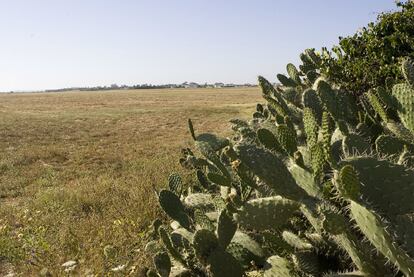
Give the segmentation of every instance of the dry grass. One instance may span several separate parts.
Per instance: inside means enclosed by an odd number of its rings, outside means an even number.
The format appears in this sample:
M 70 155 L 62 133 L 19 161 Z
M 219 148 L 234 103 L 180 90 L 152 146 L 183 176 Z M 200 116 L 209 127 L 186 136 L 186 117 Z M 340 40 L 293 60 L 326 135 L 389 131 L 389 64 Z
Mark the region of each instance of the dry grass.
M 261 98 L 257 88 L 240 89 L 151 90 L 91 92 L 69 92 L 65 93 L 0 95 L 0 276 L 12 269 L 25 275 L 35 275 L 43 268 L 47 268 L 55 275 L 63 274 L 61 264 L 69 259 L 79 261 L 78 273 L 85 276 L 88 271 L 99 275 L 108 274 L 108 268 L 127 263 L 127 269 L 140 268 L 147 262 L 142 251 L 148 226 L 155 217 L 160 214 L 153 192 L 152 186 L 162 187 L 171 170 L 181 172 L 188 179 L 177 163 L 180 149 L 191 145 L 186 123 L 190 116 L 195 123 L 196 130 L 213 132 L 224 135 L 228 130 L 228 120 L 232 118 L 246 118 Z M 107 245 L 113 245 L 117 251 L 116 257 L 109 259 L 103 255 L 103 248 Z

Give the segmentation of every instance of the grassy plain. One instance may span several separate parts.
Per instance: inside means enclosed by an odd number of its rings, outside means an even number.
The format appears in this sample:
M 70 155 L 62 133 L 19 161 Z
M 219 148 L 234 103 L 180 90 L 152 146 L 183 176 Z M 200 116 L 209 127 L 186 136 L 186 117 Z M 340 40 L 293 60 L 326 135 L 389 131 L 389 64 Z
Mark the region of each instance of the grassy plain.
M 181 89 L 48 93 L 12 94 L 0 95 L 0 277 L 11 271 L 28 275 L 37 275 L 40 270 L 46 268 L 55 276 L 64 274 L 61 264 L 69 260 L 78 261 L 77 273 L 84 276 L 90 273 L 101 275 L 113 274 L 110 269 L 120 265 L 127 265 L 121 275 L 135 275 L 147 262 L 143 248 L 146 238 L 146 231 L 152 220 L 160 214 L 152 188 L 165 186 L 167 176 L 173 171 L 181 172 L 185 178 L 192 178 L 177 164 L 181 148 L 191 146 L 191 139 L 187 129 L 187 118 L 192 118 L 198 132 L 212 131 L 225 136 L 229 129 L 228 120 L 232 118 L 247 118 L 261 97 L 257 88 L 238 88 L 234 89 Z M 103 250 L 106 245 L 113 245 L 115 253 L 111 258 L 105 257 Z

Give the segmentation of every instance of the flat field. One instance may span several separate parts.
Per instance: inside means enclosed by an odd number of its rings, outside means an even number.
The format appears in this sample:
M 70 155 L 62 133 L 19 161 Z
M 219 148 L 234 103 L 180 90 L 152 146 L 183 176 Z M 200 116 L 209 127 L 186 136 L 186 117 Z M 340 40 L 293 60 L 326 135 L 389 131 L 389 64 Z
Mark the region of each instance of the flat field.
M 187 119 L 192 118 L 197 132 L 214 132 L 225 136 L 230 130 L 228 120 L 234 118 L 248 118 L 256 103 L 262 101 L 258 88 L 230 88 L 226 89 L 179 89 L 46 93 L 8 94 L 0 95 L 0 277 L 11 272 L 20 273 L 24 276 L 37 276 L 40 270 L 47 269 L 55 276 L 64 274 L 61 264 L 69 260 L 77 261 L 77 274 L 84 276 L 88 274 L 109 275 L 114 274 L 111 269 L 121 265 L 126 265 L 121 275 L 135 275 L 148 262 L 144 250 L 148 227 L 156 216 L 160 214 L 152 187 L 164 187 L 169 174 L 174 171 L 182 174 L 184 178 L 192 178 L 189 173 L 182 170 L 178 163 L 181 148 L 192 146 L 191 138 L 187 129 Z M 109 244 L 116 250 L 110 257 L 104 255 L 104 248 Z

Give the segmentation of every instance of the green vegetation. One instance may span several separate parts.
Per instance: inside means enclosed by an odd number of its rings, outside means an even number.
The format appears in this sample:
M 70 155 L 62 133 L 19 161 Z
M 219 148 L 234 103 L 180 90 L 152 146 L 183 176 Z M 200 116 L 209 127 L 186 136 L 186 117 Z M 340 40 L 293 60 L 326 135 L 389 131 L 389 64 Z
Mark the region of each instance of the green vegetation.
M 410 1 L 396 4 L 400 8 L 400 12 L 392 12 L 379 14 L 377 21 L 368 25 L 352 36 L 341 38 L 339 44 L 330 51 L 323 49 L 322 62 L 320 69 L 334 83 L 349 91 L 359 95 L 377 87 L 386 87 L 390 88 L 396 82 L 401 82 L 401 71 L 399 65 L 404 58 L 409 57 L 414 58 L 414 1 Z
M 309 76 L 291 64 L 287 66 L 288 76 L 277 75 L 283 85 L 275 88 L 264 77 L 258 77 L 266 105 L 259 104 L 251 121 L 232 120 L 234 133 L 227 139 L 208 133 L 199 134 L 190 119 L 189 128 L 197 151 L 184 150 L 181 162 L 186 168 L 193 170 L 196 181 L 182 182 L 176 173 L 170 177 L 168 188 L 158 192 L 159 205 L 172 220 L 169 226 L 164 226 L 159 219 L 153 223 L 153 240 L 147 244 L 146 251 L 153 255 L 154 267 L 147 272 L 147 276 L 241 276 L 245 273 L 254 276 L 414 276 L 414 201 L 414 171 L 412 167 L 414 160 L 414 63 L 407 59 L 401 65 L 405 80 L 393 86 L 384 103 L 372 92 L 365 105 L 359 105 L 350 94 L 336 88 L 322 77 Z M 303 55 L 309 63 L 300 66 L 309 70 L 321 61 L 313 50 L 307 50 Z M 387 117 L 388 112 L 395 114 L 398 121 Z
M 190 119 L 189 124 L 196 152 L 186 148 L 181 159 L 182 166 L 194 171 L 194 181 L 172 185 L 158 192 L 159 205 L 171 219 L 170 226 L 164 226 L 159 219 L 153 223 L 153 239 L 145 248 L 154 258 L 154 266 L 147 271 L 147 276 L 369 276 L 414 276 L 414 202 L 414 63 L 411 59 L 414 55 L 414 3 L 398 3 L 401 11 L 379 15 L 379 20 L 351 37 L 341 39 L 340 45 L 329 52 L 325 47 L 320 54 L 310 48 L 300 55 L 302 63 L 297 69 L 292 63 L 286 66 L 288 75 L 276 74 L 281 85 L 275 87 L 263 77 L 258 78 L 266 104 L 259 104 L 250 121 L 233 120 L 233 134 L 226 139 L 212 134 L 198 134 Z

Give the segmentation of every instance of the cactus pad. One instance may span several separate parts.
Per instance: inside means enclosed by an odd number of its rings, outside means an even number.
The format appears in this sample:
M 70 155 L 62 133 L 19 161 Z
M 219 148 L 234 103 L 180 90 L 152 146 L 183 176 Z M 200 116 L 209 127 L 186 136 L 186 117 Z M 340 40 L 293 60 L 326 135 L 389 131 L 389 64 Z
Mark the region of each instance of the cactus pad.
M 217 238 L 213 232 L 209 230 L 205 229 L 201 229 L 201 230 L 196 231 L 193 237 L 193 241 L 192 243 L 196 254 L 201 260 L 206 261 L 207 257 L 219 246 Z
M 162 190 L 159 194 L 159 201 L 160 205 L 165 212 L 169 216 L 173 219 L 180 223 L 181 226 L 185 228 L 189 228 L 190 224 L 190 221 L 188 216 L 185 211 L 184 207 L 181 202 L 177 195 L 176 195 L 172 192 L 168 190 Z
M 153 259 L 154 264 L 156 268 L 156 269 L 161 277 L 170 277 L 171 265 L 172 267 L 171 262 L 169 255 L 165 252 L 160 252 L 154 256 Z
M 227 210 L 223 210 L 220 214 L 218 219 L 217 230 L 218 241 L 220 245 L 223 249 L 227 249 L 226 248 L 231 241 L 237 229 L 237 225 L 234 221 L 231 215 Z
M 247 202 L 236 215 L 236 218 L 240 225 L 246 228 L 257 230 L 277 229 L 286 224 L 289 220 L 299 208 L 299 203 L 283 198 L 280 196 L 272 196 L 274 197 L 261 198 L 255 199 Z
M 286 67 L 288 74 L 290 78 L 291 79 L 298 85 L 302 84 L 301 83 L 301 80 L 299 74 L 299 72 L 295 66 L 291 63 L 288 63 Z
M 371 157 L 355 157 L 345 160 L 344 163 L 347 164 L 352 165 L 358 173 L 359 180 L 364 185 L 360 187 L 361 194 L 380 211 L 389 215 L 389 219 L 397 215 L 405 214 L 414 212 L 414 203 L 413 199 L 414 191 L 414 172 L 411 170 L 406 168 L 402 165 L 398 165 L 386 160 L 381 160 Z
M 409 84 L 398 84 L 393 87 L 392 92 L 393 96 L 398 100 L 398 106 L 397 111 L 403 125 L 414 134 L 414 88 Z
M 294 200 L 301 199 L 306 197 L 306 192 L 296 184 L 295 180 L 287 169 L 284 163 L 275 155 L 268 151 L 251 144 L 238 144 L 235 148 L 239 155 L 241 161 L 251 170 L 273 190 L 282 196 Z

